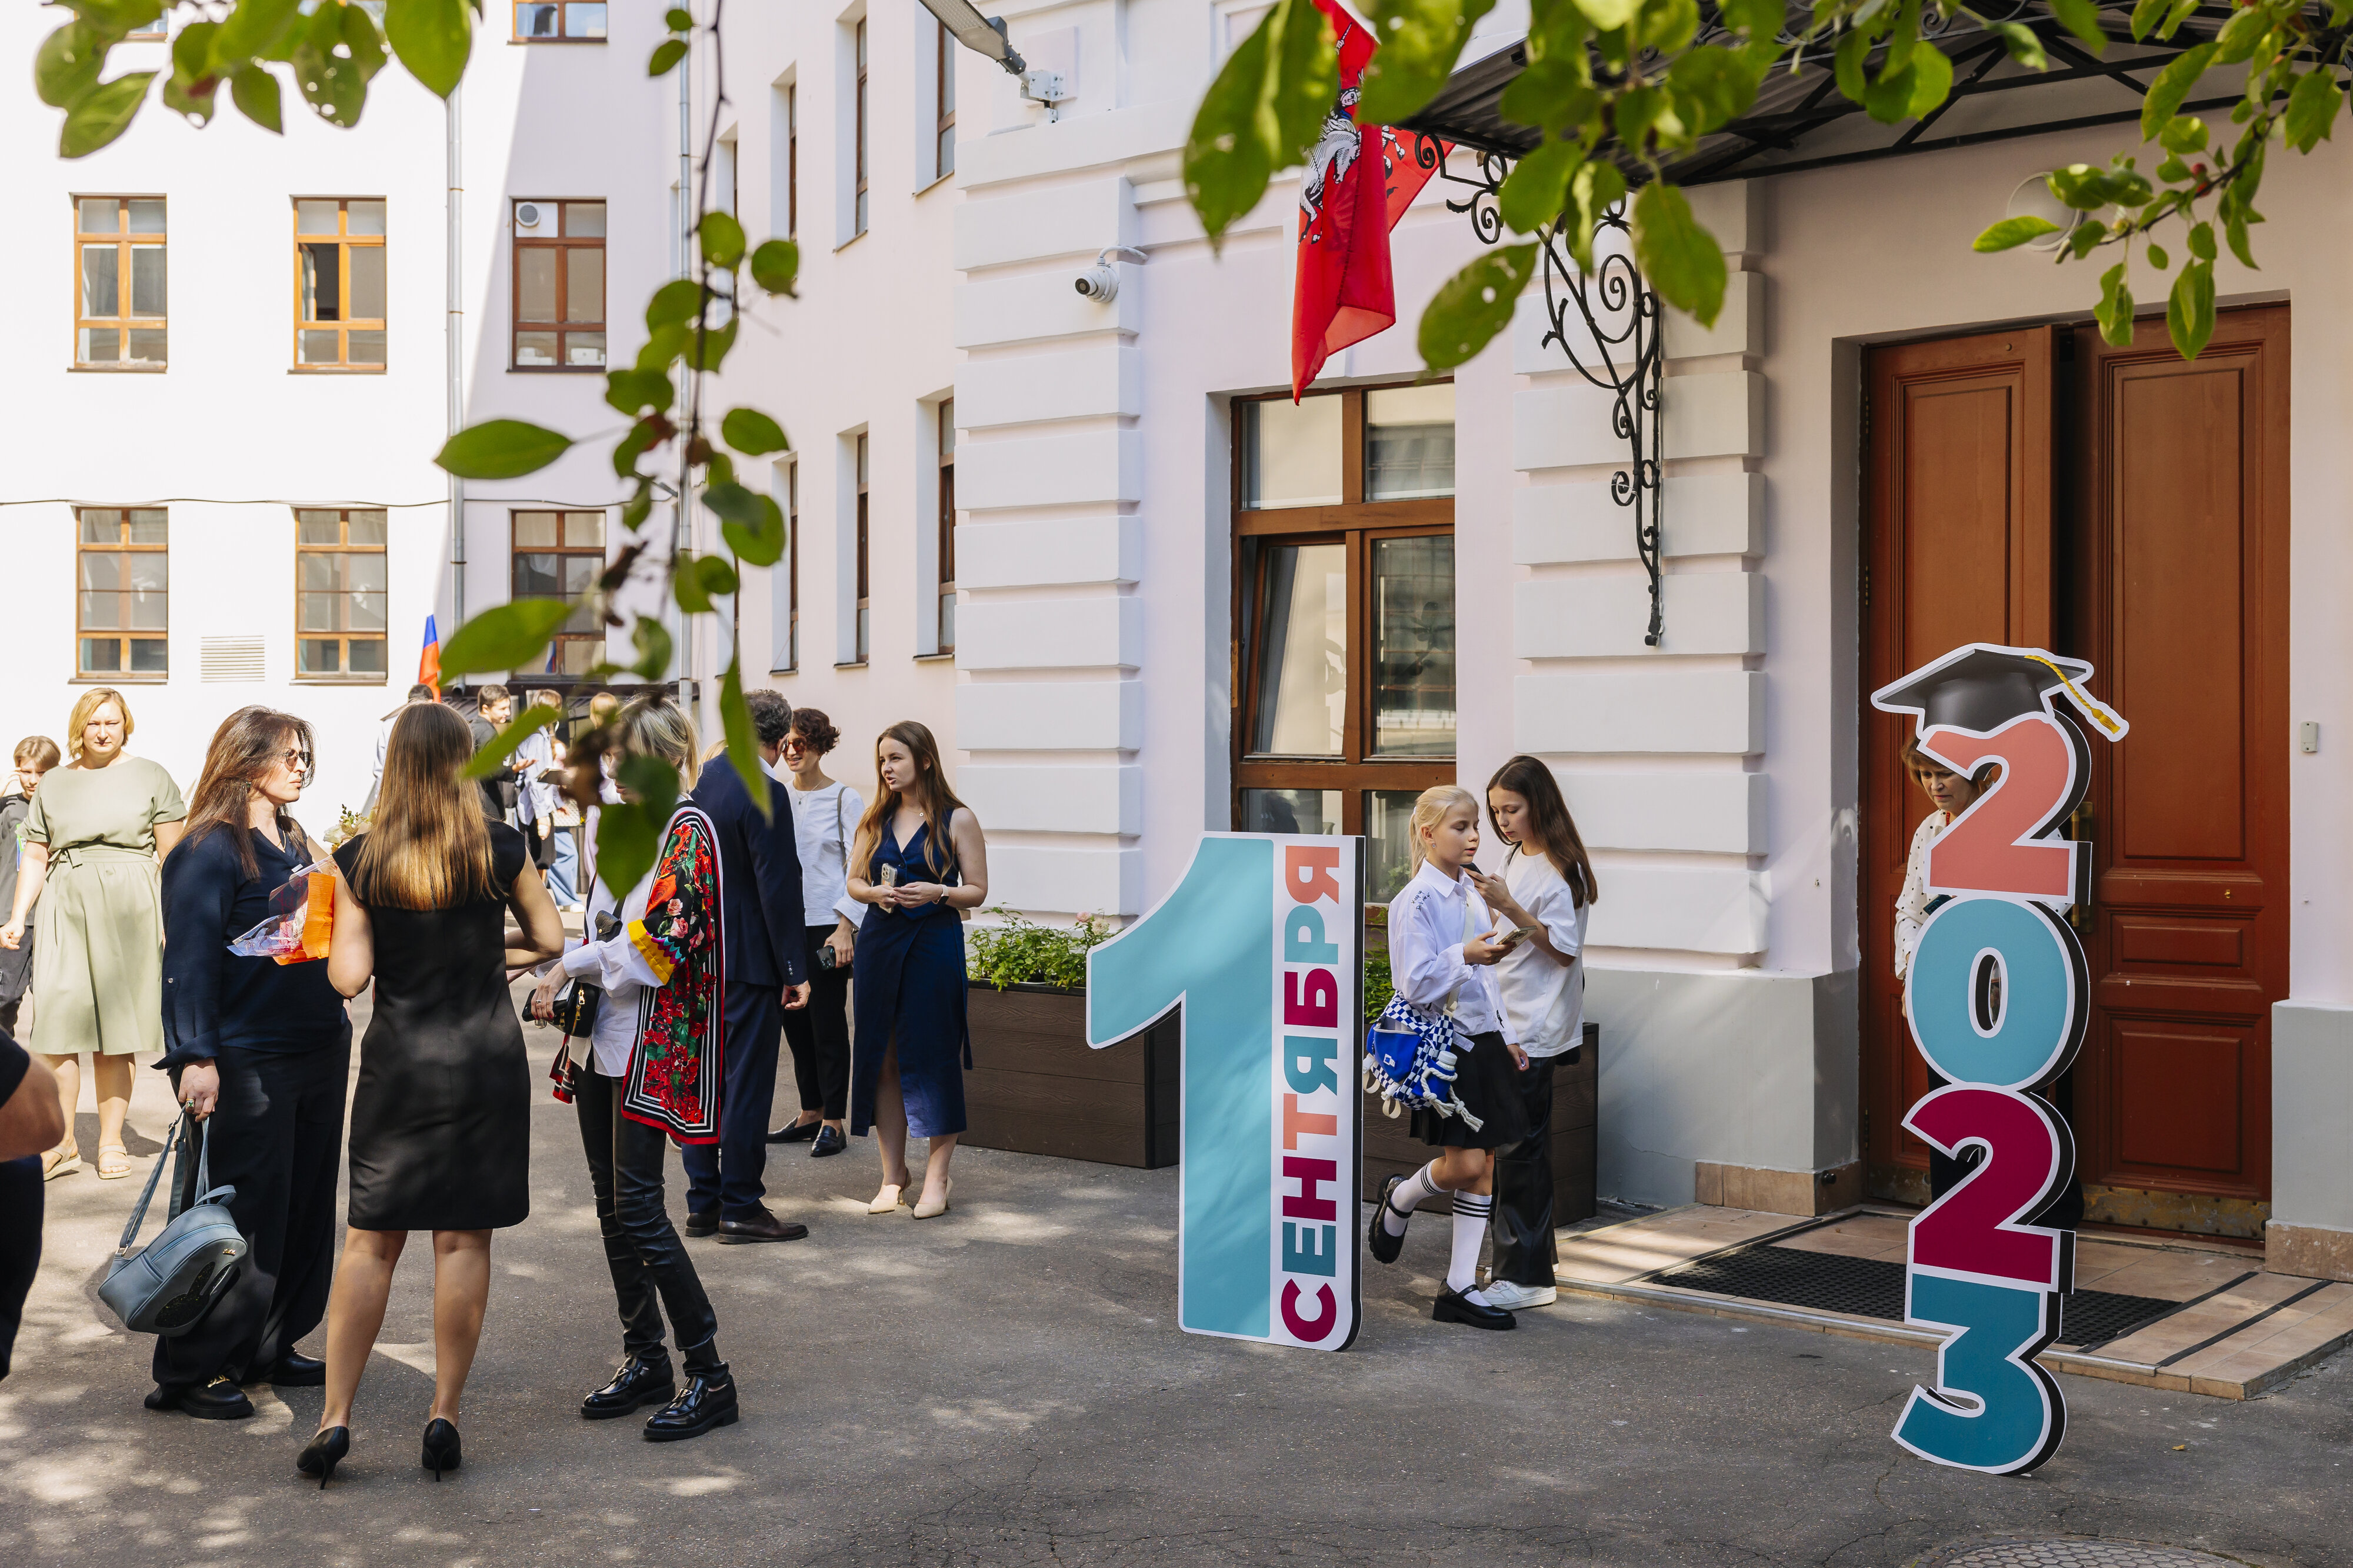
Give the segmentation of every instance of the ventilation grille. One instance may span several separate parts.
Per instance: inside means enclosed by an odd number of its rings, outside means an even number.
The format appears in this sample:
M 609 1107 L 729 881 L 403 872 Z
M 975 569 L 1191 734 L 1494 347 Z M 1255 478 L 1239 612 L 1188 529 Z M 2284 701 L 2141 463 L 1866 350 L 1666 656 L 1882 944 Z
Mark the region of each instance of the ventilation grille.
M 201 679 L 205 682 L 259 682 L 264 679 L 264 643 L 260 637 L 205 637 L 201 646 Z

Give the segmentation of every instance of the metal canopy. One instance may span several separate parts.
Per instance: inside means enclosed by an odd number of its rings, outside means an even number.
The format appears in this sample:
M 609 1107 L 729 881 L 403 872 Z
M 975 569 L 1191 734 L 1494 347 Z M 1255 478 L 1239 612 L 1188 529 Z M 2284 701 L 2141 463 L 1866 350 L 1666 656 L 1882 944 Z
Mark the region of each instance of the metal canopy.
M 2130 42 L 2126 5 L 2103 6 L 2102 24 L 2116 40 L 2097 58 L 2038 5 L 2011 0 L 1987 9 L 1995 20 L 2015 20 L 2033 29 L 2050 58 L 2051 69 L 2033 73 L 2010 61 L 2000 39 L 1968 17 L 1923 15 L 1922 31 L 1945 47 L 1956 68 L 1947 102 L 1919 121 L 1883 126 L 1836 91 L 1828 48 L 1816 47 L 1791 70 L 1786 61 L 1768 75 L 1748 113 L 1663 163 L 1668 179 L 1682 185 L 1858 163 L 2046 132 L 2138 121 L 2141 100 L 2157 72 L 2183 51 L 2211 39 L 2233 13 L 2226 5 L 2202 5 L 2168 42 Z M 1542 132 L 1504 120 L 1499 98 L 1526 67 L 1524 39 L 1461 68 L 1426 109 L 1400 127 L 1507 159 L 1522 157 L 1541 143 Z M 2231 90 L 2184 105 L 2185 113 L 2225 107 L 2238 101 L 2242 69 L 2216 73 Z M 1703 3 L 1701 43 L 1725 37 L 1715 5 Z M 1630 180 L 1647 179 L 1647 171 L 1621 153 L 1619 161 Z M 1810 7 L 1792 6 L 1792 23 L 1801 25 Z

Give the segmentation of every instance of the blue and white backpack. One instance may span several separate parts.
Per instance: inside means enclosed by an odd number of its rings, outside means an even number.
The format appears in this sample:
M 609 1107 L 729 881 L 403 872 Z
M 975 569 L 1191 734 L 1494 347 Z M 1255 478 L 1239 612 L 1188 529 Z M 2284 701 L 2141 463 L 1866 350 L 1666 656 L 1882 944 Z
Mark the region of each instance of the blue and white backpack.
M 1367 1031 L 1363 1070 L 1363 1089 L 1380 1097 L 1385 1116 L 1396 1118 L 1408 1109 L 1430 1109 L 1440 1116 L 1460 1116 L 1474 1132 L 1484 1124 L 1461 1103 L 1451 1088 L 1456 1077 L 1458 1035 L 1451 1011 L 1422 1007 L 1396 994 Z M 1466 901 L 1464 914 L 1467 936 L 1470 911 Z

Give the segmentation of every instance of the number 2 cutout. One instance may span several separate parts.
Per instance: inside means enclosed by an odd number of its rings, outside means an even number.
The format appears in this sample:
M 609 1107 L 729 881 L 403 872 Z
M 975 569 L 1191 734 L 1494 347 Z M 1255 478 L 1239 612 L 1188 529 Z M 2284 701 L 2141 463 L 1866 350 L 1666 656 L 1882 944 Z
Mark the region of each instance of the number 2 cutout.
M 1987 762 L 2001 763 L 2001 777 L 1937 837 L 1929 853 L 1927 889 L 1930 895 L 1976 893 L 2030 899 L 2062 907 L 2078 899 L 2078 845 L 2051 836 L 2081 802 L 2088 782 L 2088 744 L 2073 724 L 2060 715 L 2021 715 L 1983 737 L 1953 728 L 1935 728 L 1921 738 L 1924 753 L 1965 775 Z
M 1956 1084 L 1935 1090 L 1914 1106 L 1903 1125 L 1943 1153 L 1955 1157 L 1970 1142 L 1983 1146 L 1984 1158 L 1910 1224 L 1910 1266 L 2002 1285 L 2063 1293 L 2072 1289 L 2075 1233 L 2023 1224 L 2054 1198 L 2074 1171 L 2072 1138 L 2063 1122 L 2037 1096 L 1979 1085 Z

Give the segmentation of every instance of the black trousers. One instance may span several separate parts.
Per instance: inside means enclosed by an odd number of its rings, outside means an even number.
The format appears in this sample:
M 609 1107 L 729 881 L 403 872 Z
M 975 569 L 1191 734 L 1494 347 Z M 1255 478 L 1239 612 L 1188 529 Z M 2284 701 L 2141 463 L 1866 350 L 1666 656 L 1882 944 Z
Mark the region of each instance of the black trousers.
M 841 1121 L 846 1115 L 850 1055 L 847 1005 L 851 978 L 850 969 L 820 967 L 816 957 L 836 928 L 830 925 L 807 927 L 807 970 L 812 989 L 807 1007 L 783 1013 L 783 1030 L 792 1055 L 800 1111 L 818 1111 L 824 1120 Z
M 1550 1154 L 1554 1071 L 1563 1058 L 1534 1058 L 1527 1070 L 1513 1074 L 1528 1132 L 1523 1140 L 1495 1150 L 1491 1226 L 1493 1279 L 1529 1287 L 1552 1287 L 1556 1282 L 1555 1190 Z
M 707 1343 L 715 1336 L 715 1314 L 690 1258 L 669 1216 L 664 1201 L 664 1167 L 668 1140 L 662 1130 L 620 1115 L 623 1082 L 575 1065 L 573 1075 L 575 1100 L 602 1239 L 614 1286 L 627 1355 L 659 1356 L 663 1346 L 662 1310 L 667 1308 L 671 1331 L 682 1351 Z
M 221 1046 L 216 1058 L 220 1084 L 216 1108 L 200 1126 L 212 1185 L 236 1188 L 229 1210 L 249 1244 L 237 1280 L 203 1319 L 185 1335 L 156 1340 L 151 1366 L 158 1385 L 188 1387 L 224 1374 L 239 1383 L 260 1380 L 322 1320 L 328 1301 L 339 1229 L 336 1198 L 351 1049 L 348 1041 L 292 1055 L 266 1054 Z M 181 1212 L 196 1198 L 197 1152 L 184 1146 L 175 1164 L 178 1190 L 172 1212 Z
M 725 1055 L 718 1143 L 681 1145 L 682 1161 L 689 1179 L 688 1209 L 695 1215 L 717 1209 L 723 1219 L 754 1218 L 763 1210 L 766 1133 L 773 1102 L 780 1044 L 782 1001 L 778 986 L 728 984 L 724 995 Z

